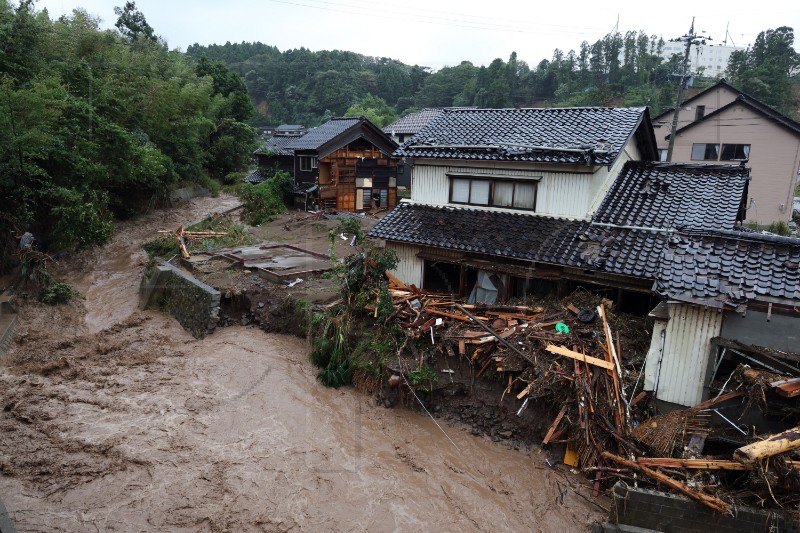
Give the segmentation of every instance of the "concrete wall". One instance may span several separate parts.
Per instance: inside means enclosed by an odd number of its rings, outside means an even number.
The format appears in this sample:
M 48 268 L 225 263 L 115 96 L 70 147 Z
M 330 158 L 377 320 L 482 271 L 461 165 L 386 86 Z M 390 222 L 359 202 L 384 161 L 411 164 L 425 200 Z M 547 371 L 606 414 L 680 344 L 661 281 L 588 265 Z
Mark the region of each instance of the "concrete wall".
M 204 337 L 215 329 L 217 323 L 221 296 L 220 292 L 172 265 L 168 263 L 163 263 L 146 270 L 140 286 L 140 309 L 157 308 L 175 317 L 184 328 L 197 338 Z
M 11 345 L 18 321 L 18 316 L 15 308 L 11 300 L 6 297 L 0 297 L 0 356 L 4 355 L 10 349 Z
M 721 336 L 727 339 L 741 342 L 748 345 L 754 345 L 789 352 L 800 352 L 800 322 L 797 318 L 773 314 L 768 321 L 766 313 L 748 310 L 744 318 L 740 313 L 730 312 L 725 313 L 721 332 Z
M 603 528 L 607 531 L 632 531 L 634 527 L 650 531 L 662 531 L 694 533 L 729 533 L 798 532 L 797 527 L 782 514 L 750 508 L 732 507 L 731 514 L 721 514 L 687 498 L 646 489 L 631 487 L 623 483 L 617 483 L 613 488 L 613 498 L 608 524 Z

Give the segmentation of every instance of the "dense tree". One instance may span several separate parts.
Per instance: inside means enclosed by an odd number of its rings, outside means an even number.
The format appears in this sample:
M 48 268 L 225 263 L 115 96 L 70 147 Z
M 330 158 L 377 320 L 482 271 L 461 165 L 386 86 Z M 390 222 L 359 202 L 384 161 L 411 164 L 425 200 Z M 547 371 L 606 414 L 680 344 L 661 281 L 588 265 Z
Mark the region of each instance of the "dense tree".
M 0 232 L 13 225 L 32 230 L 53 248 L 86 247 L 106 241 L 111 235 L 112 215 L 129 215 L 150 204 L 178 183 L 207 182 L 210 176 L 219 178 L 246 167 L 253 150 L 255 131 L 244 122 L 254 113 L 243 81 L 219 62 L 192 60 L 181 53 L 169 52 L 131 1 L 118 11 L 120 31 L 100 31 L 98 21 L 81 9 L 52 22 L 45 12 L 35 12 L 32 1 L 24 0 L 15 6 L 7 0 L 0 0 L 0 205 Z
M 399 118 L 392 109 L 382 98 L 369 94 L 355 104 L 348 108 L 344 116 L 349 117 L 365 117 L 378 127 L 383 128 Z
M 729 59 L 728 72 L 732 83 L 741 90 L 790 115 L 795 112 L 796 106 L 792 104 L 792 85 L 791 76 L 800 66 L 800 55 L 793 49 L 794 39 L 793 29 L 785 26 L 759 33 L 752 47 L 744 51 L 735 51 Z

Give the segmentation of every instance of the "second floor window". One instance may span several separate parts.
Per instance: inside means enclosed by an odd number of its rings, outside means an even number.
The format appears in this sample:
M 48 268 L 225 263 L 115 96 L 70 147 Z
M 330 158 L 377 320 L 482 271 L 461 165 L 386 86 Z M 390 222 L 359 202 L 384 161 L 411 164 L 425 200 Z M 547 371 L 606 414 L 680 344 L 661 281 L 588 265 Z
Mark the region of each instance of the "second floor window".
M 722 144 L 722 148 L 720 158 L 720 160 L 725 161 L 744 160 L 749 159 L 750 145 L 748 144 Z
M 722 144 L 720 149 L 720 144 L 698 143 L 693 143 L 692 148 L 691 159 L 699 161 L 732 161 L 745 160 L 749 159 L 750 149 L 750 144 Z
M 451 177 L 450 203 L 454 203 L 481 206 L 488 206 L 535 211 L 536 206 L 536 194 L 537 182 L 529 181 L 483 178 L 459 177 Z
M 317 168 L 317 156 L 299 156 L 300 168 L 301 171 L 310 171 Z
M 699 143 L 694 143 L 692 146 L 691 160 L 709 161 L 717 161 L 719 154 L 719 144 Z

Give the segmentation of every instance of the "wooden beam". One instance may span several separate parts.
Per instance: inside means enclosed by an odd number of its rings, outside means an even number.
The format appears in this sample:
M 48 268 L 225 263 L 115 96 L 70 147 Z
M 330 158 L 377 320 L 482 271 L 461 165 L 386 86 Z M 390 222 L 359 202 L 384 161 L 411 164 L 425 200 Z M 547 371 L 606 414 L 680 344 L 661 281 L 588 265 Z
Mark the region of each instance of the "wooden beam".
M 610 370 L 614 370 L 614 363 L 609 361 L 593 357 L 574 351 L 562 346 L 549 345 L 546 347 L 546 351 L 567 357 Z
M 800 448 L 800 426 L 770 436 L 765 439 L 742 447 L 734 451 L 733 455 L 734 459 L 743 463 L 752 463 L 760 459 L 769 457 L 796 449 Z
M 723 513 L 728 512 L 729 508 L 728 504 L 718 498 L 699 491 L 692 490 L 684 484 L 672 478 L 646 467 L 618 456 L 607 451 L 604 451 L 600 454 L 605 458 L 638 471 L 672 489 L 718 512 Z
M 678 468 L 711 470 L 751 470 L 753 467 L 752 463 L 747 465 L 733 460 L 717 460 L 695 459 L 657 458 L 649 458 L 641 457 L 636 460 L 636 464 L 652 467 Z

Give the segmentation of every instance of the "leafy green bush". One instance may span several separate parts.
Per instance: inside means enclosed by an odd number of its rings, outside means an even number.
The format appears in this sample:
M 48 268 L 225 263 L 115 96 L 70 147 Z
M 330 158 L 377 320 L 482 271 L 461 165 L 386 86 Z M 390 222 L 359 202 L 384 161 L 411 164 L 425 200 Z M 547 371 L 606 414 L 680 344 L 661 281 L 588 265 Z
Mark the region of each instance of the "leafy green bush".
M 168 258 L 180 253 L 179 247 L 177 241 L 173 235 L 166 235 L 144 243 L 142 246 L 147 253 L 149 259 L 164 258 Z
M 40 289 L 38 298 L 41 302 L 52 306 L 69 303 L 74 298 L 80 295 L 68 284 L 63 282 L 51 280 L 47 285 Z
M 767 227 L 767 231 L 778 235 L 785 236 L 790 236 L 791 234 L 788 225 L 785 221 L 778 221 L 772 223 Z
M 285 196 L 292 190 L 292 177 L 287 173 L 279 170 L 273 177 L 259 184 L 243 184 L 237 193 L 243 204 L 243 219 L 249 224 L 256 226 L 273 220 L 275 216 L 287 210 L 284 200 Z

